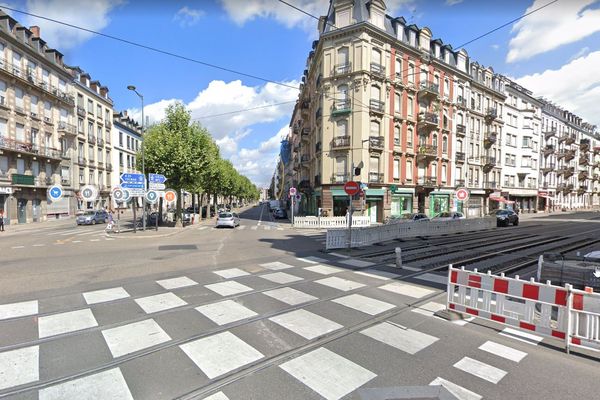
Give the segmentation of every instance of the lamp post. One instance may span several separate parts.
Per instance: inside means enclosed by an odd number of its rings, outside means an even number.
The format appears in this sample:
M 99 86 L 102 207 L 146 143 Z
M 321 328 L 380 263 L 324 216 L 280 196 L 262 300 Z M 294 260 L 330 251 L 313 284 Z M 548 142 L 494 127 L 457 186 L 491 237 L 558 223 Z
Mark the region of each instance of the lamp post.
M 131 85 L 127 85 L 127 89 L 132 91 L 141 99 L 142 111 L 142 124 L 141 122 L 142 140 L 141 152 L 142 158 L 142 172 L 144 176 L 144 189 L 146 189 L 146 176 L 145 169 L 144 146 L 144 100 L 143 96 L 137 91 L 135 86 Z M 144 195 L 143 200 L 143 213 L 142 222 L 143 230 L 146 231 L 146 200 Z

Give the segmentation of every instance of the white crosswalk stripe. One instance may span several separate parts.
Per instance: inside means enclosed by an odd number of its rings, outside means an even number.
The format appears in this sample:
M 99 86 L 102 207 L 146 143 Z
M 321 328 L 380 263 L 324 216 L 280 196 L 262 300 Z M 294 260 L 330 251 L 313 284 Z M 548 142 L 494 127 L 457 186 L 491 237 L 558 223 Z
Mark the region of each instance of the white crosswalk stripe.
M 438 338 L 418 331 L 398 326 L 389 322 L 384 322 L 361 331 L 362 334 L 393 347 L 410 354 L 415 354 L 425 348 L 439 340 Z
M 101 399 L 124 400 L 132 400 L 133 397 L 119 368 L 116 368 L 101 372 L 39 390 L 39 400 L 85 399 Z
M 457 400 L 480 400 L 483 398 L 479 394 L 475 393 L 456 384 L 439 377 L 438 377 L 428 385 L 433 386 L 442 386 L 448 390 L 451 394 L 455 396 Z
M 543 337 L 535 335 L 530 333 L 524 332 L 508 327 L 499 332 L 500 335 L 524 342 L 533 345 L 537 346 L 539 342 L 543 341 Z
M 479 349 L 490 353 L 495 355 L 518 363 L 527 356 L 527 353 L 492 341 L 488 341 L 479 347 Z
M 237 229 L 242 230 L 244 230 L 248 227 L 245 225 L 241 225 L 237 227 L 239 228 Z
M 492 383 L 497 384 L 508 373 L 505 371 L 500 369 L 477 360 L 467 357 L 465 357 L 453 365 L 454 367 L 478 377 Z
M 251 230 L 257 230 L 258 228 L 258 226 L 256 225 L 254 226 L 253 227 L 252 225 Z
M 271 321 L 309 340 L 316 338 L 330 332 L 343 328 L 343 326 L 335 322 L 303 309 L 298 309 L 300 310 L 293 311 L 270 318 Z

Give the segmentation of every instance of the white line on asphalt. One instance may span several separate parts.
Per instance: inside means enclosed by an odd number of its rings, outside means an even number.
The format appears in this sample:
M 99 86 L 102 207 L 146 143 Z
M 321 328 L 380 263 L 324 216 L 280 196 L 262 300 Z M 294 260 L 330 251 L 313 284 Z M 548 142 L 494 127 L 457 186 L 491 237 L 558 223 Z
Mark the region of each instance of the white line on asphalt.
M 33 247 L 43 247 L 47 245 L 44 244 L 34 244 Z
M 307 302 L 317 300 L 317 297 L 313 296 L 292 288 L 288 287 L 284 287 L 282 288 L 269 291 L 262 293 L 268 296 L 290 305 L 296 305 Z
M 332 255 L 336 257 L 343 258 L 349 258 L 349 256 L 340 254 L 338 253 L 336 253 L 332 252 L 328 254 Z
M 199 230 L 204 230 L 210 228 L 207 226 L 202 226 L 197 229 Z
M 39 381 L 39 346 L 33 346 L 0 353 L 0 371 L 2 371 L 0 382 L 0 390 L 32 382 Z
M 104 232 L 96 231 L 98 230 L 92 230 L 94 231 L 89 231 L 76 234 L 74 235 L 77 236 L 81 236 L 97 234 L 104 234 Z
M 102 334 L 114 358 L 160 344 L 172 339 L 153 319 L 146 320 L 121 326 L 115 328 L 103 330 Z
M 445 388 L 459 400 L 481 400 L 482 396 L 454 383 L 438 377 L 428 385 L 433 386 L 442 386 Z
M 33 301 L 28 301 L 16 303 L 4 304 L 0 305 L 0 320 L 31 315 L 38 314 L 38 300 L 31 300 Z
M 13 246 L 10 248 L 15 249 L 20 249 L 26 247 L 24 246 Z
M 438 338 L 412 329 L 404 329 L 388 322 L 383 322 L 383 323 L 373 326 L 362 331 L 360 333 L 371 338 L 405 352 L 413 355 L 439 340 Z
M 45 400 L 76 399 L 102 399 L 125 400 L 133 399 L 126 382 L 119 368 L 115 368 L 110 370 L 105 371 L 73 380 L 39 390 L 39 400 Z
M 255 232 L 258 228 L 258 225 L 254 225 L 256 226 L 252 226 L 251 229 L 251 230 L 255 230 Z
M 90 239 L 90 242 L 96 242 L 100 241 L 100 239 Z
M 374 265 L 374 263 L 357 259 L 346 259 L 339 262 L 346 265 L 348 265 L 358 267 L 368 267 Z
M 197 307 L 195 309 L 220 326 L 256 316 L 257 313 L 232 300 L 227 300 Z
M 305 257 L 303 258 L 297 257 L 296 259 L 303 262 L 311 264 L 316 264 L 324 262 L 328 261 L 327 260 L 322 258 L 311 256 L 307 257 Z
M 309 340 L 310 340 L 336 330 L 343 328 L 343 326 L 335 322 L 303 309 L 298 309 L 300 310 L 293 311 L 270 318 L 269 320 Z
M 360 283 L 349 280 L 336 277 L 327 278 L 315 281 L 316 283 L 344 291 L 349 291 L 366 286 Z
M 480 346 L 479 349 L 509 360 L 513 361 L 518 363 L 527 356 L 527 353 L 514 349 L 510 347 L 499 344 L 492 341 L 488 341 Z
M 503 336 L 507 337 L 527 343 L 533 345 L 537 346 L 537 344 L 543 340 L 543 337 L 524 332 L 511 328 L 504 328 L 499 334 Z
M 72 243 L 82 243 L 82 241 L 80 240 L 74 240 L 76 241 L 72 241 Z
M 44 338 L 70 332 L 77 331 L 98 326 L 98 324 L 90 308 L 80 310 L 51 315 L 38 318 L 38 324 L 39 338 Z
M 123 287 L 116 287 L 112 288 L 82 293 L 85 299 L 87 304 L 93 304 L 106 302 L 121 299 L 131 297 Z
M 455 367 L 463 371 L 495 384 L 496 384 L 508 373 L 505 371 L 500 369 L 479 361 L 468 357 L 465 357 L 453 365 Z
M 332 300 L 334 302 L 342 305 L 356 310 L 370 315 L 376 315 L 395 307 L 394 305 L 389 303 L 378 300 L 361 295 L 357 294 L 353 294 L 351 295 Z

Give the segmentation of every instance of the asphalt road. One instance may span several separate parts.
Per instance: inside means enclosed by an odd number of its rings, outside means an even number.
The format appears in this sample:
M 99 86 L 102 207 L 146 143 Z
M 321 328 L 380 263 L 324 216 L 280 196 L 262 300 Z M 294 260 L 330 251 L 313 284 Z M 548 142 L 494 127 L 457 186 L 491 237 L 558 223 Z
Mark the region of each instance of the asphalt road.
M 273 220 L 264 208 L 256 207 L 242 213 L 242 228 L 217 230 L 209 223 L 174 229 L 106 236 L 102 226 L 75 227 L 68 222 L 0 236 L 0 397 L 23 399 L 165 399 L 178 398 L 243 399 L 287 399 L 436 398 L 443 387 L 459 399 L 542 399 L 595 398 L 600 389 L 597 358 L 564 353 L 560 342 L 521 334 L 476 319 L 454 323 L 434 317 L 432 313 L 444 307 L 444 273 L 406 278 L 412 271 L 391 269 L 357 257 L 346 258 L 322 252 L 322 233 L 293 230 L 287 223 Z M 518 229 L 506 231 L 570 236 L 600 228 L 595 213 L 561 218 L 524 220 Z M 389 397 L 372 397 L 387 392 Z

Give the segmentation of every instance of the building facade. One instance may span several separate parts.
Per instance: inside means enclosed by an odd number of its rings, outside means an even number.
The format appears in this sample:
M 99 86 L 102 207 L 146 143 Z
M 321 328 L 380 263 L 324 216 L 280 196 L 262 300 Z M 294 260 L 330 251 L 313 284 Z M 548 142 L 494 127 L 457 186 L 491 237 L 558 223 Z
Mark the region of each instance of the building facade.
M 64 215 L 72 215 L 76 208 L 74 171 L 72 167 L 77 133 L 74 127 L 74 99 L 71 77 L 63 62 L 63 55 L 55 49 L 51 49 L 41 37 L 39 27 L 26 28 L 4 13 L 0 12 L 0 208 L 4 213 L 5 223 L 18 224 L 42 221 Z M 47 200 L 47 188 L 54 184 L 61 184 L 65 190 L 63 200 L 52 203 Z
M 112 114 L 113 120 L 113 125 L 111 133 L 112 141 L 114 149 L 110 160 L 111 164 L 115 166 L 115 171 L 111 176 L 111 183 L 112 187 L 116 187 L 120 185 L 120 175 L 123 173 L 141 173 L 137 168 L 137 164 L 138 151 L 140 150 L 142 142 L 142 133 L 141 126 L 130 117 L 128 115 L 126 110 L 121 112 Z

